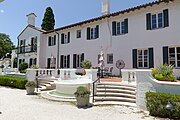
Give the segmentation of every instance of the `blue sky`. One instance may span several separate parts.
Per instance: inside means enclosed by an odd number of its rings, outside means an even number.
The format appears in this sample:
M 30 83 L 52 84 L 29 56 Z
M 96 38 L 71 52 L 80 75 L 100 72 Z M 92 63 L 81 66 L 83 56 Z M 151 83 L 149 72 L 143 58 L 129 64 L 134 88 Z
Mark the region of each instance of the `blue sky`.
M 0 33 L 4 33 L 10 35 L 10 37 L 14 44 L 17 44 L 17 37 L 20 33 L 27 25 L 27 20 L 26 15 L 29 13 L 33 12 L 37 15 L 36 22 L 36 27 L 40 28 L 41 24 L 44 14 L 46 8 L 50 6 L 53 9 L 56 23 L 55 28 L 61 27 L 67 25 L 89 19 L 94 17 L 101 16 L 101 0 L 4 0 L 6 1 L 0 3 Z M 142 4 L 154 1 L 155 0 L 110 0 L 111 5 L 110 9 L 111 13 L 132 7 Z

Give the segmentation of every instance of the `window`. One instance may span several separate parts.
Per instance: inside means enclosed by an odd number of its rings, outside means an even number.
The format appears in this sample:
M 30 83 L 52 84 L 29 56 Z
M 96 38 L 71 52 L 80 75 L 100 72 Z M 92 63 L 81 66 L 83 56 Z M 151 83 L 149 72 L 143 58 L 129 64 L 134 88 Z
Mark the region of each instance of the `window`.
M 77 36 L 76 34 L 77 38 L 81 38 L 81 30 L 77 30 L 77 34 L 76 32 Z
M 99 25 L 97 25 L 95 26 L 97 27 L 93 28 L 88 27 L 87 30 L 87 40 L 95 39 L 99 38 Z
M 20 53 L 24 53 L 25 52 L 26 40 L 20 40 Z
M 148 68 L 149 67 L 148 64 L 149 64 L 148 61 L 149 59 L 148 54 L 148 50 L 146 49 L 144 50 L 138 50 L 137 53 L 138 53 L 137 56 L 138 54 L 137 58 L 138 64 L 138 68 Z
M 155 29 L 160 28 L 168 27 L 169 25 L 169 14 L 168 9 L 164 9 L 166 10 L 163 10 L 163 12 L 155 13 L 156 14 L 147 13 L 146 16 L 147 30 Z
M 70 68 L 70 55 L 61 55 L 61 65 L 60 63 L 61 66 L 59 67 L 64 68 Z
M 84 53 L 80 54 L 73 54 L 73 68 L 80 68 L 81 66 L 81 62 L 85 61 L 84 60 Z
M 56 45 L 56 35 L 52 36 L 54 37 L 50 36 L 49 35 L 48 42 L 48 46 L 52 46 Z
M 175 66 L 176 67 L 180 67 L 180 47 L 170 47 L 169 50 L 169 64 L 171 64 Z
M 114 35 L 120 35 L 128 33 L 128 19 L 124 19 L 124 20 L 119 22 L 113 21 L 112 24 L 112 35 L 116 36 Z
M 113 64 L 113 54 L 107 54 L 107 64 Z
M 68 34 L 62 33 L 61 36 L 61 44 L 66 44 L 70 43 L 70 32 L 66 33 Z
M 29 61 L 29 67 L 33 66 L 31 65 L 36 65 L 37 59 L 35 58 L 30 58 Z

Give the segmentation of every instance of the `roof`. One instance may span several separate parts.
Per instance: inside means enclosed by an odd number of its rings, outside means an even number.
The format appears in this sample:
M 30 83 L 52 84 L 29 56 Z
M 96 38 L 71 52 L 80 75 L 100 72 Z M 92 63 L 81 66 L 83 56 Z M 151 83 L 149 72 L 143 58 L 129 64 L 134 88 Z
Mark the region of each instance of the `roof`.
M 27 15 L 25 16 L 35 15 L 33 16 L 38 17 L 34 14 L 36 13 L 30 13 Z
M 17 38 L 19 38 L 20 35 L 29 27 L 40 32 L 45 33 L 46 31 L 41 29 L 29 24 L 29 26 L 28 24 L 22 32 L 21 32 Z
M 166 3 L 174 1 L 175 0 L 156 0 L 156 1 L 144 4 L 134 7 L 123 10 L 116 12 L 106 15 L 101 16 L 87 20 L 80 22 L 69 25 L 62 27 L 52 30 L 50 30 L 44 33 L 46 34 L 56 31 L 62 30 L 78 26 L 89 23 L 101 20 L 107 18 L 117 16 L 121 14 L 127 13 L 133 11 L 138 10 L 142 8 L 147 8 L 145 7 L 156 5 L 154 4 L 159 4 L 164 2 Z

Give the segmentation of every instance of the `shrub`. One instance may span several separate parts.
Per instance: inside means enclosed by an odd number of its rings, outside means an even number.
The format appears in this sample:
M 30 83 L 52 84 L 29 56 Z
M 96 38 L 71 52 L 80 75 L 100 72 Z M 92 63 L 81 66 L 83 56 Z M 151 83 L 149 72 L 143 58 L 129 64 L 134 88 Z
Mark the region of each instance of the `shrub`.
M 4 65 L 1 65 L 0 68 L 4 68 Z
M 93 66 L 92 65 L 91 61 L 87 60 L 85 60 L 81 63 L 81 67 L 85 69 L 89 69 Z
M 36 85 L 37 84 L 33 81 L 28 81 L 25 85 L 25 87 L 35 87 Z
M 170 80 L 174 81 L 175 80 L 175 76 L 173 74 L 173 70 L 174 66 L 173 65 L 169 65 L 165 64 L 163 65 L 156 66 L 158 67 L 153 69 L 152 70 L 152 74 L 155 79 L 160 80 Z
M 34 69 L 38 69 L 40 67 L 36 65 L 31 65 L 31 67 L 29 68 Z
M 24 62 L 22 62 L 19 66 L 19 70 L 21 73 L 25 73 L 27 68 L 28 68 L 28 64 Z
M 25 83 L 26 85 L 27 79 L 26 78 L 22 78 L 7 76 L 0 76 L 0 85 L 5 86 L 14 87 L 15 88 L 24 89 L 25 87 Z
M 165 117 L 173 118 L 175 117 L 180 119 L 180 95 L 176 95 L 164 93 L 157 93 L 151 92 L 147 92 L 146 95 L 146 106 L 151 115 L 153 116 L 167 118 Z M 165 109 L 165 106 L 169 103 L 171 103 L 174 107 L 174 109 L 173 110 L 169 110 Z
M 76 97 L 81 96 L 82 97 L 88 94 L 89 96 L 90 92 L 86 87 L 80 86 L 80 88 L 79 86 L 74 94 Z

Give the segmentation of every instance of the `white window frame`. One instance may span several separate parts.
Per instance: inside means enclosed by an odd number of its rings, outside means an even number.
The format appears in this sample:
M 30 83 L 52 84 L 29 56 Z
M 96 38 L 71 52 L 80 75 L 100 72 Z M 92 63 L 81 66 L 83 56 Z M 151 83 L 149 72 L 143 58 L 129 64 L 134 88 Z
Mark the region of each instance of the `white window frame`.
M 77 30 L 76 34 L 76 38 L 81 38 L 81 30 Z
M 123 20 L 124 21 L 120 21 L 116 23 L 116 35 L 120 35 L 125 34 L 125 21 Z
M 145 68 L 149 68 L 149 50 L 147 49 L 137 49 L 137 64 L 138 68 Z M 147 61 L 145 61 L 145 58 L 144 51 L 147 50 L 147 56 L 146 54 L 147 58 L 146 57 Z M 139 55 L 139 51 L 142 51 L 142 55 L 141 55 Z M 142 66 L 140 66 L 140 64 L 138 63 L 142 62 Z M 147 62 L 147 66 L 145 67 L 145 62 Z M 140 58 L 140 56 L 141 56 L 143 57 L 140 59 Z M 142 61 L 140 61 L 141 59 L 142 59 Z
M 172 60 L 173 62 L 173 59 L 169 56 L 171 55 L 174 55 L 174 60 L 175 64 L 173 64 L 175 68 L 180 68 L 180 66 L 178 66 L 178 62 L 180 62 L 180 58 L 178 61 L 178 55 L 180 55 L 180 53 L 177 53 L 177 48 L 179 48 L 180 50 L 180 46 L 178 47 L 169 47 L 168 49 L 168 53 L 169 57 L 168 55 L 168 61 L 170 65 Z M 173 48 L 175 52 L 174 53 L 174 54 L 171 53 L 170 55 L 170 48 L 171 50 Z
M 164 26 L 164 21 L 163 12 L 159 12 L 157 13 L 152 13 L 151 18 L 151 28 L 154 29 L 163 28 Z M 153 28 L 153 19 L 154 21 L 153 16 L 154 16 L 156 17 L 155 22 L 156 26 L 157 27 Z M 162 26 L 159 26 L 159 21 L 160 23 L 159 18 L 160 20 L 159 15 L 160 13 L 162 15 L 161 20 L 162 24 L 161 22 Z

